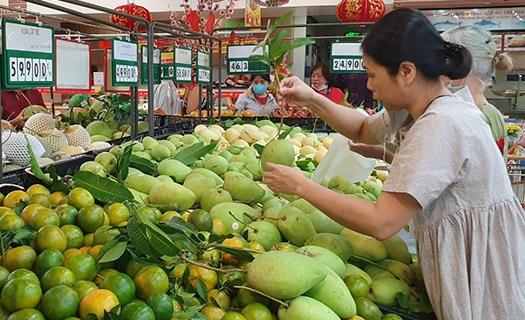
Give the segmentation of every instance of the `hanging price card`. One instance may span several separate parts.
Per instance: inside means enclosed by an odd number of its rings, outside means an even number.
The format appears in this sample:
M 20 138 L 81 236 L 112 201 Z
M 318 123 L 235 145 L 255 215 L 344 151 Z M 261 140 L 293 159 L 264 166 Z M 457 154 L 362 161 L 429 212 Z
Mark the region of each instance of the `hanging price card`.
M 148 47 L 144 45 L 141 48 L 141 58 L 142 56 L 141 65 L 141 84 L 148 84 L 148 60 L 147 56 L 148 52 Z M 161 52 L 159 48 L 155 48 L 153 51 L 153 56 L 154 60 L 153 64 L 154 72 L 154 84 L 160 84 L 161 76 L 160 58 Z
M 210 54 L 199 50 L 198 52 L 197 50 L 197 66 L 196 70 L 197 78 L 197 83 L 202 84 L 209 84 L 211 83 L 210 60 Z
M 17 20 L 2 19 L 3 71 L 3 84 L 5 88 L 12 89 L 28 87 L 54 87 L 55 51 L 54 28 L 47 26 L 41 26 L 37 24 L 29 23 L 23 23 Z
M 186 84 L 192 82 L 192 65 L 193 59 L 192 52 L 190 49 L 179 47 L 174 47 L 174 83 L 181 84 Z
M 229 45 L 227 55 L 228 74 L 270 74 L 270 67 L 263 63 L 255 60 L 251 60 L 248 58 L 252 55 L 259 55 L 263 53 L 262 48 L 260 48 L 254 52 L 255 45 L 241 45 L 233 46 Z
M 113 39 L 112 52 L 112 86 L 138 86 L 138 80 L 139 74 L 138 63 L 139 59 L 138 54 L 138 46 L 137 42 L 128 41 L 116 39 Z
M 367 73 L 363 66 L 363 62 L 362 55 L 360 47 L 361 43 L 332 43 L 330 59 L 330 73 Z

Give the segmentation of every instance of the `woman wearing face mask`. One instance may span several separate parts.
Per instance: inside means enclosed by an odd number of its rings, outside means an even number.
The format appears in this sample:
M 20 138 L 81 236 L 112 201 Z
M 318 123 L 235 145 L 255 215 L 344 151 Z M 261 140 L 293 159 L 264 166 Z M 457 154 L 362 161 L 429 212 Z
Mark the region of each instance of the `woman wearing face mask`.
M 446 89 L 439 76 L 445 75 L 451 79 L 461 79 L 468 76 L 472 62 L 471 55 L 465 47 L 443 40 L 432 24 L 421 12 L 411 9 L 398 9 L 389 13 L 371 27 L 362 43 L 363 59 L 368 76 L 367 86 L 373 93 L 375 99 L 383 102 L 386 111 L 369 118 L 350 108 L 342 108 L 316 93 L 296 77 L 282 80 L 278 93 L 291 104 L 304 105 L 321 117 L 333 129 L 355 141 L 371 144 L 387 143 L 398 148 L 387 180 L 375 203 L 335 192 L 309 179 L 297 168 L 267 163 L 262 181 L 275 192 L 298 195 L 347 228 L 383 240 L 390 238 L 398 232 L 413 218 L 415 225 L 415 235 L 420 266 L 430 300 L 438 320 L 525 319 L 525 213 L 511 187 L 506 168 L 495 144 L 490 142 L 492 135 L 483 115 L 465 87 L 453 92 Z
M 490 104 L 484 96 L 484 92 L 493 87 L 495 74 L 496 70 L 507 72 L 513 69 L 513 62 L 510 56 L 505 53 L 497 53 L 495 44 L 492 39 L 490 32 L 475 26 L 465 26 L 448 30 L 441 34 L 442 38 L 448 41 L 465 46 L 471 52 L 473 63 L 471 71 L 466 78 L 454 80 L 446 79 L 449 88 L 467 86 L 472 95 L 475 103 L 481 110 L 488 125 L 490 126 L 493 138 L 497 143 L 501 151 L 503 151 L 504 139 L 507 134 L 504 120 L 500 111 L 494 106 Z
M 234 112 L 239 113 L 246 109 L 256 115 L 268 116 L 271 113 L 279 108 L 274 96 L 267 92 L 270 81 L 270 74 L 255 74 L 251 76 L 251 88 L 246 92 L 239 96 L 234 107 L 231 108 Z
M 312 67 L 311 78 L 311 85 L 314 90 L 334 102 L 340 104 L 346 105 L 345 96 L 343 92 L 339 89 L 332 86 L 334 79 L 334 75 L 330 74 L 328 64 L 321 62 Z

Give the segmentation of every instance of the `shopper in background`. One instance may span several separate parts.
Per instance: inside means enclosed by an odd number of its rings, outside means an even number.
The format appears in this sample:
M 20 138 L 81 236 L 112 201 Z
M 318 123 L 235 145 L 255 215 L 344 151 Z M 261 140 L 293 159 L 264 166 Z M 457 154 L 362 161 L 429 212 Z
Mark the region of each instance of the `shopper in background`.
M 157 85 L 154 85 L 154 99 L 155 109 L 161 108 L 167 115 L 182 114 L 182 102 L 180 98 L 179 94 L 172 80 L 161 80 L 161 83 Z
M 484 95 L 485 91 L 493 87 L 496 70 L 507 72 L 513 69 L 513 62 L 511 57 L 506 53 L 498 53 L 494 42 L 491 33 L 479 27 L 473 26 L 465 26 L 447 30 L 440 35 L 447 41 L 465 46 L 471 52 L 473 64 L 471 71 L 466 78 L 454 80 L 446 79 L 446 84 L 452 87 L 463 86 L 467 86 L 471 93 L 475 103 L 481 110 L 487 123 L 491 129 L 493 138 L 498 144 L 502 152 L 507 133 L 503 116 L 499 110 L 488 102 Z
M 327 64 L 323 62 L 319 62 L 312 68 L 311 77 L 311 85 L 314 90 L 320 94 L 323 95 L 332 101 L 339 104 L 345 105 L 348 103 L 345 101 L 345 94 L 338 88 L 332 86 L 336 78 L 330 72 Z
M 395 156 L 389 176 L 376 203 L 334 192 L 306 178 L 298 168 L 269 164 L 262 180 L 275 192 L 296 195 L 304 198 L 336 221 L 356 231 L 384 240 L 396 234 L 413 218 L 416 226 L 415 235 L 420 264 L 429 297 L 438 319 L 525 319 L 525 214 L 510 185 L 505 166 L 495 143 L 485 143 L 493 137 L 480 110 L 465 87 L 453 93 L 446 89 L 440 78 L 443 74 L 453 80 L 467 77 L 470 71 L 471 56 L 465 47 L 445 41 L 421 12 L 411 9 L 398 9 L 387 14 L 370 29 L 362 44 L 364 64 L 369 75 L 368 86 L 375 98 L 383 103 L 387 111 L 367 118 L 351 108 L 342 108 L 316 93 L 296 77 L 285 79 L 281 82 L 280 94 L 290 103 L 307 106 L 337 131 L 355 141 L 371 144 L 387 143 L 399 148 Z
M 235 113 L 239 113 L 246 109 L 256 115 L 268 116 L 271 113 L 279 108 L 279 106 L 272 94 L 268 93 L 268 87 L 271 81 L 270 74 L 254 74 L 250 77 L 251 86 L 249 90 L 239 96 L 234 107 L 230 107 Z
M 22 129 L 28 117 L 24 117 L 23 113 L 26 108 L 31 105 L 38 105 L 46 107 L 42 94 L 36 89 L 32 88 L 33 89 L 13 90 L 2 90 L 1 95 L 1 103 L 3 112 L 2 115 L 2 119 L 7 120 L 17 129 Z

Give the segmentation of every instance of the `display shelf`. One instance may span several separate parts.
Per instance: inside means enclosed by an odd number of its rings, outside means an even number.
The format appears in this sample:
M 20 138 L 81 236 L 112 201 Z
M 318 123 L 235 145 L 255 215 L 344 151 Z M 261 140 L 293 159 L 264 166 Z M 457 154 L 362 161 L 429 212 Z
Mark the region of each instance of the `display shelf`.
M 410 314 L 406 312 L 395 309 L 377 305 L 383 314 L 387 314 L 391 313 L 395 314 L 399 316 L 404 320 L 437 320 L 437 319 L 434 313 L 424 314 L 425 313 L 414 314 Z

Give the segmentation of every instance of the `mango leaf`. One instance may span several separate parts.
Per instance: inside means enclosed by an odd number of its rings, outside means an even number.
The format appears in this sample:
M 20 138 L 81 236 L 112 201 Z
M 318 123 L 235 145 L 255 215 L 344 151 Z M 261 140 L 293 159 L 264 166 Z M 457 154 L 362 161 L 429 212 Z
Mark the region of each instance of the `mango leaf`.
M 269 55 L 268 54 L 265 54 L 261 55 L 252 55 L 248 57 L 248 60 L 254 61 L 252 60 L 259 61 L 269 66 L 271 66 L 271 59 Z
M 149 160 L 135 155 L 131 155 L 131 157 L 129 165 L 130 166 L 139 170 L 144 173 L 151 175 L 155 175 L 156 174 L 157 166 L 156 164 Z
M 119 158 L 118 157 L 117 164 L 117 180 L 120 182 L 124 181 L 127 177 L 129 172 L 129 168 L 131 159 L 133 144 L 132 142 L 130 145 L 126 146 Z
M 127 231 L 129 236 L 132 244 L 133 244 L 137 251 L 143 254 L 156 257 L 160 257 L 161 256 L 152 246 L 147 236 L 145 231 L 140 228 L 138 223 L 136 222 L 134 218 L 130 218 L 129 222 L 128 220 Z
M 184 233 L 189 234 L 197 235 L 198 234 L 198 230 L 191 224 L 178 217 L 172 217 L 174 218 L 165 221 L 164 224 L 173 228 L 176 230 L 179 230 Z
M 208 295 L 208 290 L 205 283 L 199 278 L 197 278 L 196 283 L 196 289 L 197 293 L 199 296 L 203 301 L 207 301 Z
M 286 36 L 289 32 L 289 30 L 282 30 L 274 37 L 273 38 L 270 43 L 269 48 L 270 53 L 274 52 L 275 50 L 276 45 L 278 45 Z
M 59 191 L 63 192 L 67 194 L 70 191 L 66 184 L 58 175 L 56 171 L 56 167 L 51 164 L 46 170 L 49 175 L 53 181 L 51 186 L 50 189 L 51 192 Z
M 79 171 L 73 175 L 74 186 L 83 188 L 89 191 L 93 196 L 93 197 L 102 202 L 125 203 L 123 202 L 135 200 L 132 193 L 125 187 L 121 184 L 108 178 L 102 177 L 87 171 Z
M 157 259 L 149 257 L 150 258 L 144 258 L 139 256 L 139 254 L 132 249 L 128 248 L 126 252 L 130 253 L 131 257 L 135 262 L 139 263 L 140 266 L 143 267 L 150 265 L 158 265 L 159 263 L 159 261 Z
M 15 243 L 21 245 L 29 245 L 34 238 L 34 230 L 31 226 L 26 226 L 21 229 L 14 231 L 15 233 L 14 237 L 12 239 L 12 243 Z
M 267 34 L 271 34 L 270 35 L 274 32 L 277 27 L 281 26 L 284 22 L 292 17 L 293 13 L 293 11 L 290 11 L 282 16 L 273 23 L 268 30 Z
M 396 296 L 398 302 L 401 307 L 415 313 L 432 313 L 433 311 L 432 307 L 429 300 L 428 295 L 424 292 L 416 288 L 411 288 L 411 294 L 407 296 L 399 292 Z
M 169 236 L 165 233 L 142 214 L 134 209 L 133 215 L 139 224 L 139 228 L 143 227 L 147 229 L 146 234 L 155 250 L 163 255 L 172 256 L 176 255 L 181 251 L 175 245 Z
M 196 314 L 190 319 L 193 320 L 208 320 L 209 318 L 203 314 L 199 312 Z
M 109 262 L 118 260 L 126 251 L 127 247 L 127 242 L 119 242 L 116 244 L 103 255 L 98 262 L 101 263 Z
M 254 144 L 253 147 L 259 154 L 259 155 L 262 154 L 263 150 L 264 150 L 264 146 L 259 144 Z
M 104 318 L 103 316 L 102 320 L 124 320 L 119 315 L 113 312 L 113 310 L 111 310 L 111 312 L 104 311 Z M 120 309 L 120 306 L 116 306 L 119 308 L 114 312 L 118 312 L 118 309 Z
M 291 127 L 290 127 L 279 135 L 279 139 L 281 140 L 286 138 L 288 136 L 295 126 Z
M 275 52 L 272 52 L 272 57 L 275 59 L 279 58 L 287 52 L 289 52 L 297 48 L 307 45 L 314 44 L 315 40 L 314 39 L 304 38 L 298 38 L 300 39 L 295 39 L 294 42 L 287 44 L 289 43 L 284 43 L 275 48 Z
M 215 150 L 217 146 L 217 141 L 213 141 L 205 147 L 203 142 L 198 142 L 187 148 L 179 152 L 173 159 L 177 160 L 188 166 L 201 159 L 201 158 Z
M 27 144 L 28 152 L 30 156 L 30 160 L 31 170 L 35 176 L 36 177 L 41 180 L 48 185 L 50 185 L 53 183 L 52 179 L 45 175 L 44 173 L 38 164 L 37 160 L 31 147 L 29 140 L 25 134 L 24 133 L 25 140 L 26 138 Z
M 254 257 L 248 252 L 237 249 L 233 247 L 229 247 L 224 245 L 216 245 L 215 248 L 224 252 L 227 253 L 231 254 L 238 260 L 246 261 L 250 262 L 254 260 Z
M 212 306 L 220 308 L 220 307 L 217 301 L 214 297 L 208 297 L 210 298 L 210 302 L 209 302 L 211 306 Z
M 87 315 L 87 319 L 90 320 L 99 320 L 96 314 L 92 313 L 90 313 Z
M 101 257 L 119 242 L 119 240 L 117 239 L 113 239 L 104 244 L 100 251 L 98 253 L 97 257 L 94 258 L 98 259 Z

